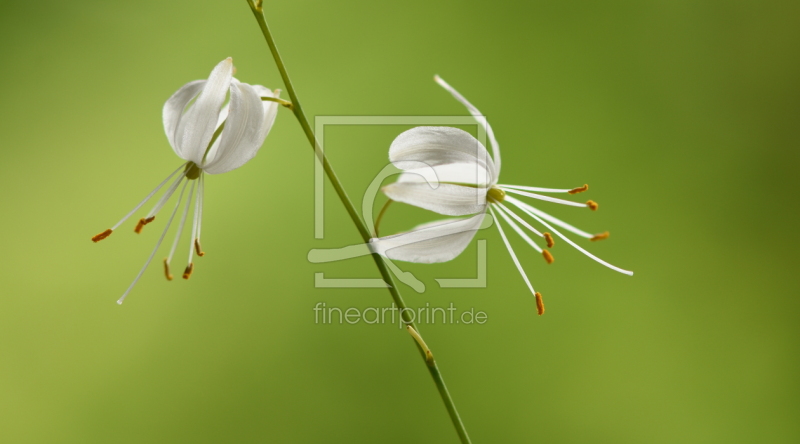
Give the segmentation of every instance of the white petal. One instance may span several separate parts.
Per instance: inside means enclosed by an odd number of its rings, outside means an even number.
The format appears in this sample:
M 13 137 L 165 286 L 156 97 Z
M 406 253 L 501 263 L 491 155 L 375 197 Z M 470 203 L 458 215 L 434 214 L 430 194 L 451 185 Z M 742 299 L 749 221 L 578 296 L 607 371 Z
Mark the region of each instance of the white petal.
M 175 135 L 184 111 L 189 102 L 197 96 L 206 82 L 206 80 L 196 80 L 186 84 L 173 94 L 166 102 L 162 112 L 164 128 L 170 144 L 177 155 L 185 160 L 188 160 L 182 155 L 175 142 Z
M 489 176 L 486 169 L 478 165 L 477 161 L 470 163 L 459 163 L 440 165 L 432 167 L 426 165 L 424 168 L 407 169 L 402 173 L 398 179 L 399 182 L 427 182 L 436 183 L 440 182 L 473 184 L 487 188 L 491 185 Z
M 214 162 L 219 152 L 219 148 L 221 140 L 221 137 L 217 137 L 204 155 L 204 160 L 203 158 L 204 165 L 208 165 Z M 226 103 L 221 110 L 217 120 L 217 124 L 216 125 L 217 129 L 226 121 L 229 114 L 230 103 Z
M 228 58 L 219 63 L 212 71 L 207 82 L 203 86 L 202 90 L 197 98 L 180 120 L 176 131 L 174 140 L 177 151 L 182 158 L 192 161 L 201 166 L 203 156 L 216 129 L 219 114 L 228 92 L 232 78 L 232 60 Z
M 263 143 L 261 136 L 264 122 L 264 109 L 260 97 L 251 86 L 234 80 L 231 85 L 231 97 L 228 118 L 220 138 L 220 143 L 213 158 L 203 165 L 204 171 L 214 174 L 230 171 L 243 165 L 254 157 Z
M 426 183 L 404 182 L 396 182 L 386 186 L 381 190 L 391 199 L 449 216 L 460 216 L 478 213 L 485 211 L 487 189 L 441 183 L 435 189 Z
M 417 127 L 400 134 L 391 144 L 389 154 L 390 161 L 398 168 L 402 169 L 419 168 L 419 161 L 433 167 L 450 164 L 478 164 L 477 175 L 473 183 L 496 183 L 497 177 L 495 165 L 485 148 L 475 137 L 460 129 L 449 127 Z
M 370 240 L 369 246 L 372 251 L 390 259 L 421 263 L 435 263 L 448 261 L 458 256 L 467 246 L 481 226 L 486 213 L 482 212 L 470 218 L 457 220 L 445 220 L 426 225 L 409 232 Z
M 262 105 L 264 110 L 264 120 L 261 127 L 261 133 L 260 137 L 262 141 L 266 138 L 274 123 L 280 107 L 278 103 L 270 101 L 262 101 Z M 251 85 L 260 97 L 266 97 L 279 98 L 280 94 L 280 90 L 278 89 L 272 91 L 261 85 Z
M 435 81 L 452 94 L 455 99 L 462 103 L 475 118 L 481 126 L 483 126 L 489 139 L 493 151 L 496 176 L 499 176 L 501 164 L 500 151 L 499 145 L 494 135 L 493 131 L 486 118 L 480 111 L 469 102 L 457 91 L 451 86 L 437 75 L 434 77 Z

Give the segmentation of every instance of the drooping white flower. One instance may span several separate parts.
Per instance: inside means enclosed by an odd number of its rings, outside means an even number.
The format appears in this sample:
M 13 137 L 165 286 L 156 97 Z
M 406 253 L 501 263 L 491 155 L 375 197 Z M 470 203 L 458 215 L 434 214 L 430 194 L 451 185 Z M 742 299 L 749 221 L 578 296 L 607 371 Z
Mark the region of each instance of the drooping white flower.
M 492 148 L 492 157 L 481 142 L 467 132 L 451 127 L 417 127 L 400 134 L 392 143 L 389 153 L 390 161 L 403 172 L 397 181 L 383 188 L 384 193 L 391 199 L 449 216 L 474 215 L 468 218 L 444 220 L 421 225 L 405 233 L 370 239 L 371 251 L 390 259 L 421 263 L 434 263 L 448 261 L 459 255 L 468 245 L 481 225 L 487 212 L 492 214 L 501 237 L 523 279 L 536 300 L 539 314 L 545 312 L 541 294 L 535 291 L 516 255 L 501 224 L 501 219 L 551 264 L 554 259 L 549 250 L 555 243 L 550 231 L 594 260 L 616 271 L 629 275 L 633 273 L 605 262 L 576 244 L 555 227 L 593 241 L 605 239 L 609 233 L 591 234 L 552 216 L 510 194 L 576 207 L 585 207 L 595 211 L 599 206 L 591 200 L 584 203 L 561 199 L 542 194 L 575 194 L 588 190 L 588 185 L 570 189 L 557 189 L 498 184 L 501 164 L 499 145 L 490 126 L 484 116 L 460 94 L 437 75 L 435 80 L 465 106 L 483 128 Z M 543 238 L 546 248 L 536 243 L 527 233 Z M 545 228 L 540 231 L 527 221 L 531 219 Z M 522 215 L 508 207 L 514 206 Z
M 181 236 L 196 188 L 191 240 L 188 263 L 182 277 L 188 280 L 193 270 L 193 255 L 203 256 L 200 241 L 205 173 L 221 174 L 242 166 L 254 157 L 263 143 L 275 120 L 279 104 L 279 90 L 272 91 L 262 86 L 243 83 L 233 77 L 234 67 L 230 57 L 215 66 L 207 80 L 198 80 L 185 84 L 167 100 L 163 108 L 163 121 L 166 134 L 170 144 L 177 155 L 186 162 L 174 171 L 124 217 L 115 225 L 92 238 L 95 243 L 107 237 L 134 214 L 164 186 L 170 183 L 165 192 L 148 214 L 140 220 L 133 231 L 140 233 L 143 227 L 151 222 L 180 187 L 178 200 L 153 251 L 137 276 L 117 302 L 121 304 L 153 259 L 181 205 L 188 185 L 188 193 L 174 241 L 168 257 L 164 259 L 164 269 L 167 279 L 172 279 L 169 266 Z

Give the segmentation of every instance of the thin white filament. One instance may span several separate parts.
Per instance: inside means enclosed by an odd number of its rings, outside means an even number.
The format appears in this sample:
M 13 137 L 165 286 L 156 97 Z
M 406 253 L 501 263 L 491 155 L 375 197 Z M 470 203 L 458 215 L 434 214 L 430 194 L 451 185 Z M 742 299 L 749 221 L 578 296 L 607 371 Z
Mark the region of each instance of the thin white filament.
M 540 237 L 544 237 L 544 235 L 525 221 L 524 219 L 514 213 L 508 208 L 504 205 L 502 203 L 496 202 L 497 204 L 518 222 L 526 228 L 535 234 Z
M 579 229 L 538 209 L 526 203 L 509 196 L 505 196 L 505 200 L 521 209 L 524 207 L 546 220 L 567 230 L 577 235 L 590 240 L 594 235 Z
M 195 203 L 194 214 L 192 229 L 192 235 L 190 239 L 189 248 L 189 253 L 187 265 L 191 265 L 195 248 L 195 241 L 197 234 L 198 225 L 198 221 L 199 203 Z M 198 189 L 198 199 L 200 196 L 200 189 Z M 198 180 L 202 180 L 200 177 Z M 197 185 L 200 187 L 200 184 Z M 188 211 L 188 205 L 187 208 Z
M 191 204 L 191 199 L 193 194 L 194 188 L 194 183 L 192 183 L 182 215 L 181 219 L 179 223 L 171 249 L 167 259 L 168 265 L 171 261 L 180 239 L 182 232 L 184 228 L 189 208 Z
M 159 239 L 154 249 L 144 265 L 131 284 L 118 301 L 116 302 L 121 305 L 126 297 L 141 277 L 146 269 L 148 267 L 164 239 L 167 232 L 176 214 L 181 202 L 186 186 L 186 184 L 184 184 L 175 207 L 168 221 L 166 226 Z
M 198 191 L 196 207 L 196 216 L 195 214 L 197 230 L 195 239 L 199 242 L 201 233 L 201 226 L 203 209 L 204 193 L 204 174 L 201 173 L 199 186 Z
M 553 232 L 565 241 L 584 254 L 599 263 L 611 269 L 630 276 L 634 275 L 632 271 L 622 269 L 611 264 L 595 256 L 579 246 L 558 231 L 534 213 L 528 210 L 524 207 L 519 207 L 527 214 L 535 219 Z
M 509 188 L 501 188 L 505 191 L 541 200 L 560 204 L 577 207 L 587 207 L 587 204 L 583 203 L 570 201 L 537 194 L 531 193 Z
M 496 185 L 502 188 L 510 188 L 528 191 L 534 192 L 555 193 L 567 193 L 573 189 L 559 189 L 543 188 L 526 186 L 514 185 L 503 185 Z
M 185 164 L 184 164 L 170 174 L 152 191 L 138 204 L 125 216 L 116 224 L 110 229 L 115 231 L 117 227 L 118 227 L 128 219 L 146 203 L 168 182 L 181 168 L 185 168 Z
M 187 171 L 184 171 L 170 186 L 165 192 L 163 196 L 159 199 L 155 206 L 151 210 L 146 217 L 147 218 L 154 217 L 163 207 L 171 197 L 177 189 L 181 182 L 186 176 Z
M 504 213 L 509 210 L 499 205 L 498 212 L 503 218 L 517 233 L 521 237 L 533 248 L 538 252 L 542 254 L 542 249 L 514 222 Z
M 520 263 L 503 230 L 501 225 L 495 216 L 495 212 L 490 205 L 489 209 L 496 221 L 496 225 L 498 229 L 502 239 L 514 262 L 519 272 L 522 276 L 532 295 L 535 295 L 535 291 L 523 269 Z

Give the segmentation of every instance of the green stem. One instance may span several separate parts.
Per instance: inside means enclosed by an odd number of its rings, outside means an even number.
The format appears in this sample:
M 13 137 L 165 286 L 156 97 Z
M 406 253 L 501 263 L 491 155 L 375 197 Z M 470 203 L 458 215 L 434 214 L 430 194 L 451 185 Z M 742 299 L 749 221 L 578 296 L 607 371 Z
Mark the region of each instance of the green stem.
M 263 12 L 261 0 L 247 0 L 250 7 L 262 31 L 289 95 L 292 103 L 291 109 L 300 124 L 325 172 L 362 238 L 363 242 L 368 243 L 370 238 L 370 231 L 361 219 L 319 144 L 306 117 L 268 26 Z M 466 444 L 471 442 L 435 360 L 429 358 L 416 340 L 415 342 L 433 379 L 459 437 L 461 442 Z M 413 322 L 406 309 L 406 305 L 388 268 L 381 257 L 374 253 L 373 258 L 384 280 L 389 286 L 388 288 L 395 304 L 401 312 L 404 322 L 418 332 L 420 331 Z

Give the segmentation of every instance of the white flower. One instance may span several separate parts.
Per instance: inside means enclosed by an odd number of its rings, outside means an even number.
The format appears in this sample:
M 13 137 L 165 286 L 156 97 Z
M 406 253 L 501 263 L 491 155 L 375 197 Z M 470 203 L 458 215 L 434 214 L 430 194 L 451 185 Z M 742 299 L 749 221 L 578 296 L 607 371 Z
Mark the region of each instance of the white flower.
M 492 213 L 499 232 L 517 268 L 529 289 L 536 297 L 539 314 L 544 312 L 541 294 L 535 291 L 513 250 L 497 215 L 533 248 L 544 256 L 548 263 L 553 263 L 553 256 L 547 249 L 537 244 L 523 229 L 543 239 L 548 248 L 553 248 L 554 240 L 550 233 L 539 231 L 506 204 L 511 205 L 592 259 L 614 270 L 629 275 L 634 273 L 614 266 L 596 257 L 562 234 L 555 226 L 592 241 L 607 238 L 609 233 L 592 234 L 579 229 L 509 195 L 513 194 L 570 206 L 597 209 L 597 204 L 591 200 L 585 203 L 560 199 L 536 193 L 562 193 L 575 194 L 587 190 L 588 186 L 569 189 L 554 189 L 498 184 L 501 163 L 499 146 L 491 127 L 482 114 L 452 87 L 436 75 L 435 80 L 465 106 L 483 128 L 490 142 L 493 153 L 493 158 L 478 140 L 467 132 L 452 127 L 417 127 L 400 134 L 392 143 L 389 153 L 390 162 L 403 171 L 398 181 L 383 188 L 384 193 L 391 199 L 450 216 L 474 215 L 465 219 L 452 219 L 421 225 L 408 232 L 369 240 L 371 250 L 389 259 L 421 263 L 432 263 L 448 261 L 459 255 L 471 241 L 488 211 Z
M 175 192 L 180 188 L 178 201 L 171 213 L 167 224 L 152 253 L 135 279 L 117 302 L 121 304 L 151 262 L 162 242 L 180 206 L 187 188 L 190 184 L 177 233 L 168 257 L 164 259 L 164 268 L 167 279 L 172 280 L 169 266 L 184 227 L 196 185 L 197 191 L 195 200 L 191 242 L 188 263 L 183 276 L 187 280 L 193 271 L 193 254 L 204 255 L 200 246 L 200 236 L 203 205 L 204 173 L 217 174 L 228 172 L 245 164 L 256 155 L 273 124 L 277 114 L 279 89 L 273 92 L 262 86 L 243 83 L 233 77 L 234 68 L 231 58 L 226 58 L 215 67 L 207 80 L 196 80 L 183 86 L 168 99 L 163 108 L 163 119 L 165 131 L 170 144 L 177 155 L 186 162 L 174 171 L 128 214 L 112 227 L 91 238 L 95 243 L 108 237 L 113 231 L 135 213 L 165 185 L 172 180 L 166 191 L 149 213 L 139 221 L 134 231 L 139 234 L 143 227 L 152 221 Z

